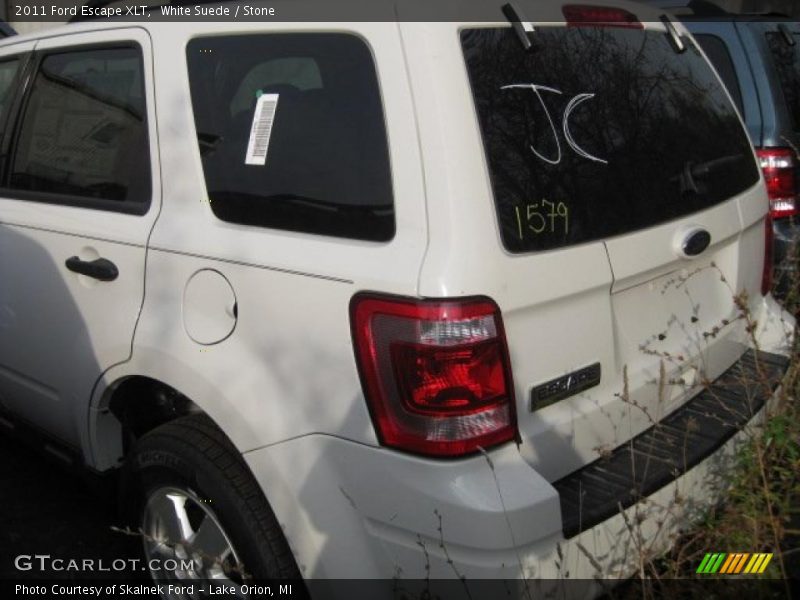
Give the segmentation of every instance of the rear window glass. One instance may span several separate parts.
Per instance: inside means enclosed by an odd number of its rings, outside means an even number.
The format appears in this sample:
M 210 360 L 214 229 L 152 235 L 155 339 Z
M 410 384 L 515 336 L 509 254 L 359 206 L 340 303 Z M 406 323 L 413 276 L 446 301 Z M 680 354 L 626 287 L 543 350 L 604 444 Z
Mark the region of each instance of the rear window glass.
M 467 29 L 460 36 L 480 125 L 504 244 L 511 253 L 544 250 L 608 237 L 662 223 L 704 209 L 752 187 L 760 177 L 747 136 L 722 86 L 697 49 L 692 46 L 683 54 L 674 53 L 664 33 L 616 28 L 589 28 L 537 27 L 535 50 L 526 53 L 511 28 Z
M 796 42 L 794 46 L 789 44 L 782 33 L 767 33 L 767 39 L 776 69 L 789 114 L 795 129 L 800 125 L 800 35 L 795 34 L 794 38 Z
M 362 40 L 349 34 L 302 33 L 201 38 L 190 41 L 187 52 L 193 110 L 209 202 L 214 214 L 222 220 L 241 224 L 365 240 L 386 241 L 394 236 L 395 227 L 390 168 L 384 118 L 372 55 Z

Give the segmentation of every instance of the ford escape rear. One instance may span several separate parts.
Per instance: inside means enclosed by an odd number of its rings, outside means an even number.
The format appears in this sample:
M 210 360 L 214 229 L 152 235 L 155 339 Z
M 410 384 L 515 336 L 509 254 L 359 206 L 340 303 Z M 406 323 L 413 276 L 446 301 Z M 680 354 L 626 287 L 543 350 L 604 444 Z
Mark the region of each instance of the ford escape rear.
M 793 322 L 764 292 L 766 189 L 745 131 L 728 93 L 682 26 L 636 4 L 519 2 L 515 8 L 487 2 L 481 20 L 422 22 L 401 2 L 395 22 L 314 23 L 93 22 L 0 45 L 0 66 L 9 70 L 3 143 L 9 157 L 0 184 L 0 394 L 9 425 L 21 418 L 46 430 L 79 460 L 102 472 L 123 467 L 123 482 L 149 558 L 197 558 L 197 565 L 152 573 L 155 578 L 240 583 L 253 578 L 306 577 L 312 586 L 329 578 L 487 578 L 582 578 L 629 575 L 632 538 L 625 519 L 647 499 L 641 525 L 646 543 L 663 550 L 681 519 L 663 508 L 677 492 L 704 505 L 723 482 L 715 476 L 749 423 L 756 422 L 781 375 Z M 769 385 L 762 390 L 743 383 L 757 371 Z

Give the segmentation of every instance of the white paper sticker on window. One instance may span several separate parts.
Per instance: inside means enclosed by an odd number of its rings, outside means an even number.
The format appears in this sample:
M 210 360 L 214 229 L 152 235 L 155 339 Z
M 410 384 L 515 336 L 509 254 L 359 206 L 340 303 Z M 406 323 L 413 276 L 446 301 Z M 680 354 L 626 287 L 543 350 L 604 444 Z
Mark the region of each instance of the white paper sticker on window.
M 245 162 L 248 165 L 259 165 L 263 166 L 265 164 L 273 122 L 278 102 L 279 94 L 262 94 L 257 100 L 249 140 Z

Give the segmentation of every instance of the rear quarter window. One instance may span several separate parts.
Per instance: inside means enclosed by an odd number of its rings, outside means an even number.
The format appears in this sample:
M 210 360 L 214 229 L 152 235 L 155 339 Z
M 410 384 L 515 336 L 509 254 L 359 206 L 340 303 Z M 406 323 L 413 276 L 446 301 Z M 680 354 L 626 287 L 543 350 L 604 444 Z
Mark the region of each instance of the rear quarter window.
M 722 38 L 711 34 L 694 34 L 695 39 L 700 45 L 717 71 L 734 100 L 739 111 L 744 115 L 744 109 L 741 88 L 733 61 L 727 46 Z
M 795 45 L 790 45 L 786 40 L 783 33 L 766 33 L 767 40 L 779 80 L 781 89 L 787 105 L 787 109 L 792 120 L 792 126 L 796 131 L 800 122 L 800 35 L 794 34 Z
M 683 54 L 674 53 L 663 32 L 608 28 L 537 27 L 535 51 L 526 53 L 510 28 L 465 29 L 461 33 L 461 42 L 482 135 L 504 247 L 512 252 L 546 250 L 622 234 L 678 218 L 721 202 L 753 186 L 760 178 L 749 141 L 734 108 L 714 72 L 693 45 Z
M 193 111 L 208 197 L 213 213 L 222 220 L 247 225 L 372 241 L 388 241 L 394 236 L 395 226 L 390 167 L 383 112 L 375 69 L 369 49 L 361 39 L 344 33 L 294 33 L 197 38 L 186 46 Z

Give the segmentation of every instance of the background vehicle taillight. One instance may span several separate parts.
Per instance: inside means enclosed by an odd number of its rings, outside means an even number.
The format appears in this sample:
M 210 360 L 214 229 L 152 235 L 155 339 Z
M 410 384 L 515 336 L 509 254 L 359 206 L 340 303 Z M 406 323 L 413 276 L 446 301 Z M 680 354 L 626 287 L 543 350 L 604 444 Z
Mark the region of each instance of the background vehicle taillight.
M 621 8 L 588 5 L 571 4 L 561 7 L 568 26 L 577 27 L 615 27 L 643 29 L 643 25 L 635 14 Z
M 355 350 L 365 394 L 378 436 L 384 445 L 424 455 L 447 457 L 460 456 L 514 439 L 516 428 L 512 383 L 506 342 L 499 309 L 491 300 L 482 298 L 458 300 L 420 300 L 365 294 L 358 294 L 351 303 L 351 320 Z
M 769 148 L 767 149 L 758 149 L 757 153 L 764 175 L 767 187 L 770 204 L 770 216 L 774 219 L 798 215 L 798 193 L 795 174 L 796 160 L 793 150 L 789 148 Z

